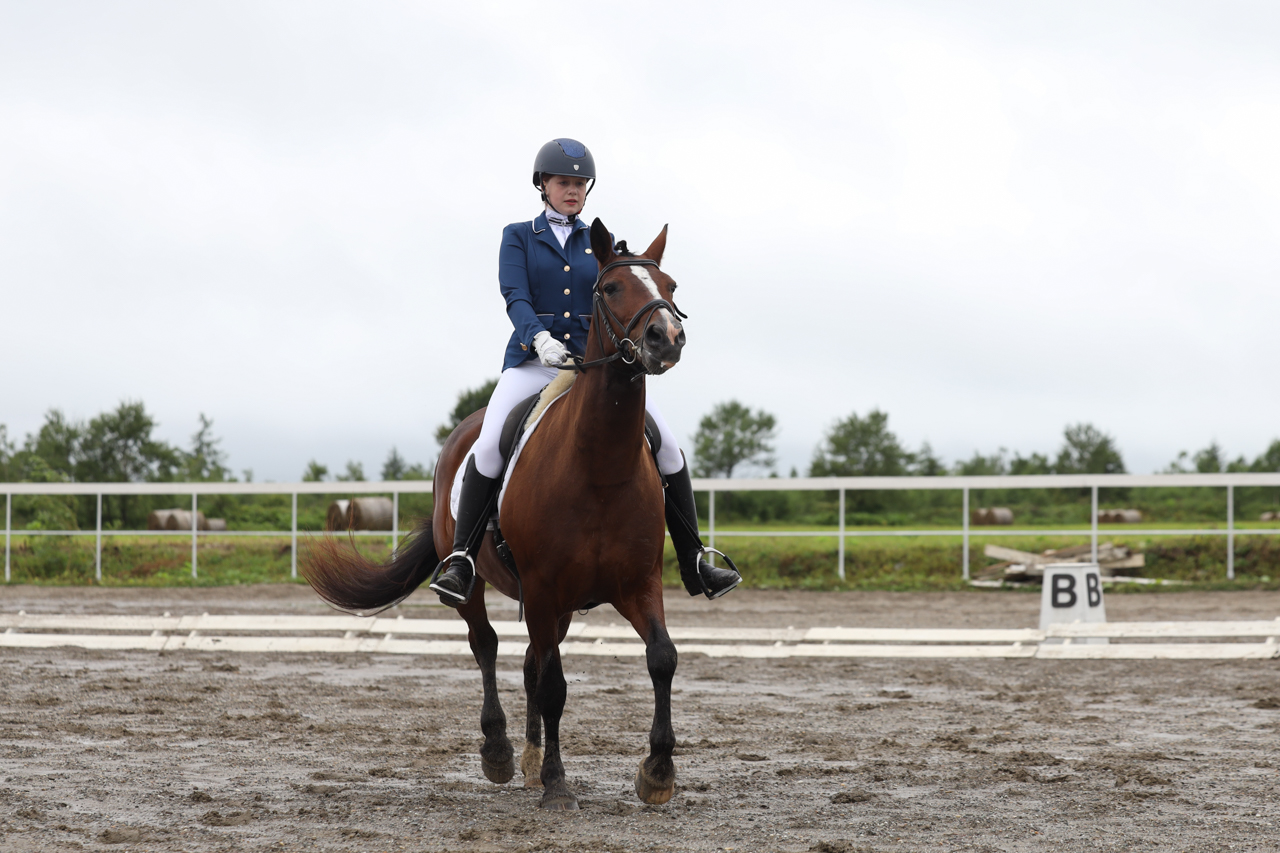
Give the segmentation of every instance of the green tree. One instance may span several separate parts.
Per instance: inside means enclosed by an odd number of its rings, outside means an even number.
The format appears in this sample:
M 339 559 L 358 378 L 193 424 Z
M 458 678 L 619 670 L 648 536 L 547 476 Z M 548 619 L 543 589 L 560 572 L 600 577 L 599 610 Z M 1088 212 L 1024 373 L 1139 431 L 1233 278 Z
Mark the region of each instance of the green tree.
M 776 418 L 762 409 L 753 412 L 735 399 L 715 406 L 710 414 L 703 417 L 693 438 L 694 472 L 699 477 L 732 477 L 735 469 L 742 464 L 771 469 L 775 463 L 773 456 L 776 433 Z
M 948 473 L 943 460 L 935 454 L 930 444 L 926 441 L 922 445 L 920 450 L 914 454 L 911 464 L 911 474 L 918 476 L 942 476 Z
M 1054 473 L 1061 474 L 1095 473 L 1100 474 L 1125 473 L 1125 467 L 1120 453 L 1113 438 L 1090 424 L 1082 423 L 1064 428 L 1064 442 L 1054 466 Z
M 430 479 L 431 473 L 420 463 L 408 464 L 394 446 L 390 452 L 382 470 L 382 480 L 386 481 L 395 480 L 423 480 Z
M 346 468 L 345 473 L 336 476 L 336 481 L 347 482 L 362 482 L 366 480 L 362 463 L 350 460 L 346 464 Z
M 865 418 L 855 412 L 832 426 L 814 453 L 809 472 L 810 477 L 841 476 L 901 476 L 909 474 L 915 456 L 904 448 L 898 438 L 888 427 L 888 414 L 873 408 Z M 905 494 L 857 490 L 848 495 L 848 510 L 854 513 L 878 513 L 903 506 L 909 499 Z
M 1257 472 L 1280 472 L 1280 437 L 1272 441 L 1272 442 L 1264 453 L 1258 456 L 1256 460 L 1250 465 L 1250 470 Z
M 407 468 L 400 479 L 405 480 L 414 480 L 418 481 L 431 479 L 433 473 L 420 463 L 414 463 Z
M 1009 474 L 1022 476 L 1037 475 L 1044 475 L 1052 473 L 1052 467 L 1048 458 L 1043 454 L 1033 452 L 1030 456 L 1024 457 L 1016 452 L 1009 465 Z
M 84 424 L 69 421 L 59 409 L 50 409 L 46 414 L 44 423 L 35 435 L 28 434 L 22 451 L 24 458 L 39 457 L 49 469 L 62 473 L 69 479 L 75 479 L 76 467 L 84 429 Z
M 1209 446 L 1195 453 L 1192 459 L 1197 473 L 1218 473 L 1223 471 L 1225 460 L 1223 450 L 1217 442 L 1213 441 Z
M 959 475 L 972 476 L 1003 475 L 1009 473 L 1009 466 L 1005 458 L 1008 451 L 1004 448 L 1000 448 L 998 452 L 989 456 L 984 456 L 976 451 L 970 460 L 957 462 L 955 466 L 955 472 Z
M 146 412 L 143 403 L 125 401 L 111 412 L 105 412 L 90 420 L 82 432 L 74 453 L 74 479 L 81 482 L 116 482 L 171 481 L 181 462 L 181 451 L 153 437 L 157 422 Z M 142 517 L 135 518 L 132 510 L 138 503 L 136 496 L 119 495 L 104 498 L 104 521 L 110 517 L 127 530 L 141 525 Z
M 438 427 L 435 436 L 438 444 L 442 447 L 455 428 L 469 415 L 487 406 L 498 380 L 493 378 L 475 389 L 466 389 L 459 393 L 455 407 L 451 412 L 448 421 Z
M 221 439 L 214 436 L 212 432 L 213 420 L 201 412 L 199 416 L 200 428 L 191 437 L 191 449 L 182 456 L 182 478 L 191 482 L 222 482 L 228 479 L 228 470 L 225 466 L 226 462 L 226 455 L 220 448 Z
M 6 425 L 0 423 L 0 482 L 10 482 L 16 479 L 16 472 L 11 470 L 14 466 L 13 456 L 16 448 L 14 444 L 8 437 Z
M 837 476 L 898 476 L 906 474 L 914 456 L 902 447 L 896 435 L 888 429 L 888 415 L 874 408 L 864 419 L 855 413 L 831 426 L 811 461 L 809 477 Z
M 152 434 L 157 425 L 141 402 L 123 402 L 114 411 L 102 413 L 88 422 L 73 453 L 75 479 L 82 482 L 127 482 L 171 480 L 180 462 L 180 451 L 154 438 Z
M 408 466 L 405 460 L 398 452 L 397 448 L 393 446 L 382 468 L 381 477 L 382 481 L 390 481 L 403 479 Z
M 307 467 L 302 476 L 302 482 L 318 482 L 323 481 L 327 478 L 329 471 L 327 467 L 313 459 L 308 462 Z

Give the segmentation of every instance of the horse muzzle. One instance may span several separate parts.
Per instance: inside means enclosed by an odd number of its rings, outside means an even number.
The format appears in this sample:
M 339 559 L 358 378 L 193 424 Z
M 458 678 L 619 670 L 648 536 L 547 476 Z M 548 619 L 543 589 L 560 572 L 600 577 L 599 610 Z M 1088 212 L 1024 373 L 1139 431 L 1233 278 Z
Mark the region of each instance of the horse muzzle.
M 655 313 L 645 328 L 640 349 L 640 356 L 645 370 L 652 375 L 660 375 L 673 367 L 679 361 L 686 338 L 682 324 L 663 309 Z

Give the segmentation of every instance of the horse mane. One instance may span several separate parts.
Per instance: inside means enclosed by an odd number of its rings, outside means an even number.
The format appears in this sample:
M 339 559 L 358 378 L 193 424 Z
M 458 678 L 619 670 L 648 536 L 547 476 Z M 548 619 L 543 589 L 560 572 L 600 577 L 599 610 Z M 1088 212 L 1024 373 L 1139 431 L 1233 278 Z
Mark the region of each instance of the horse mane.
M 615 246 L 615 253 L 621 257 L 634 257 L 636 256 L 634 252 L 630 251 L 625 240 L 618 240 Z

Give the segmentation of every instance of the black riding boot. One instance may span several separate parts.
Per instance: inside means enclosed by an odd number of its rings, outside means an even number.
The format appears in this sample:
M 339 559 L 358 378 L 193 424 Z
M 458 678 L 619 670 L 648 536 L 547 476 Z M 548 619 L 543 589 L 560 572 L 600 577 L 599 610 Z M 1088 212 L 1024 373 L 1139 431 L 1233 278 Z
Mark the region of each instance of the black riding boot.
M 469 456 L 459 499 L 452 553 L 444 560 L 449 564 L 428 587 L 437 592 L 443 604 L 455 607 L 469 602 L 476 580 L 474 559 L 480 547 L 493 500 L 500 485 L 500 479 L 482 476 L 476 467 L 474 456 Z
M 682 580 L 691 597 L 704 593 L 708 599 L 715 599 L 729 592 L 741 582 L 742 578 L 736 570 L 714 567 L 700 558 L 705 553 L 697 527 L 697 516 L 690 476 L 687 464 L 676 474 L 666 475 L 667 485 L 665 492 L 665 517 L 680 567 Z

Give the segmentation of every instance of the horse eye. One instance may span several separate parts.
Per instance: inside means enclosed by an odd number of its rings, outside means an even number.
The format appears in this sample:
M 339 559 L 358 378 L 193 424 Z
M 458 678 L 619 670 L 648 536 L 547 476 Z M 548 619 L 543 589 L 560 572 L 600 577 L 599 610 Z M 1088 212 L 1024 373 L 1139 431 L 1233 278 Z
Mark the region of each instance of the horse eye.
M 673 292 L 677 290 L 678 286 L 678 284 L 674 282 L 670 282 L 669 287 L 670 291 Z
M 616 284 L 612 283 L 608 283 L 603 286 L 603 291 L 605 295 L 610 296 L 617 292 L 618 288 Z

